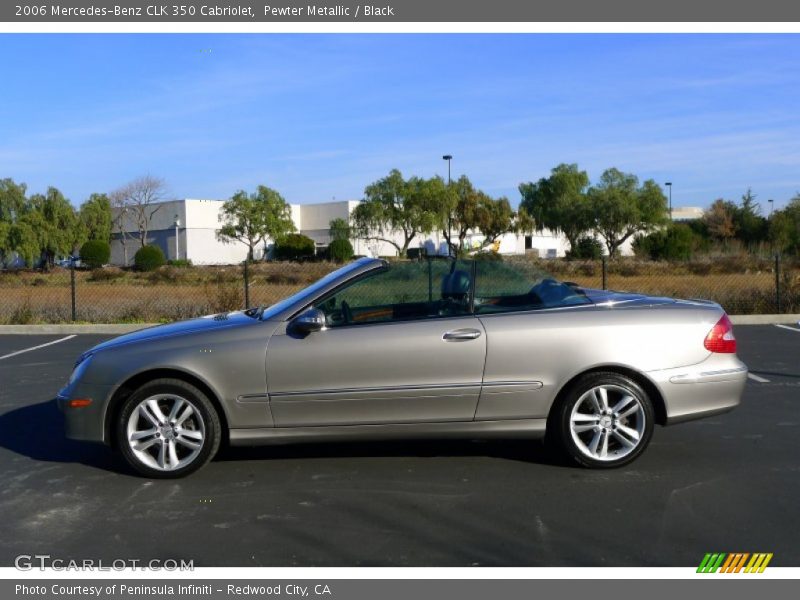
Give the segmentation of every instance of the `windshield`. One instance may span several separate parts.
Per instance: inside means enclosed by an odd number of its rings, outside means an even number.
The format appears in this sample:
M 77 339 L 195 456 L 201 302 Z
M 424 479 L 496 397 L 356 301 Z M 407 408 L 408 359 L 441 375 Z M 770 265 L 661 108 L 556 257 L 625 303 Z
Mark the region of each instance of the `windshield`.
M 324 313 L 327 327 L 333 327 L 448 317 L 569 307 L 591 304 L 590 300 L 578 286 L 558 282 L 530 260 L 455 260 L 443 258 L 418 261 L 397 261 L 337 288 L 314 302 L 314 307 Z
M 344 266 L 330 273 L 309 286 L 290 296 L 264 309 L 260 316 L 261 320 L 269 320 L 282 312 L 289 307 L 296 303 L 302 303 L 306 300 L 310 300 L 333 281 L 342 276 L 360 267 L 364 264 L 364 260 L 359 260 Z

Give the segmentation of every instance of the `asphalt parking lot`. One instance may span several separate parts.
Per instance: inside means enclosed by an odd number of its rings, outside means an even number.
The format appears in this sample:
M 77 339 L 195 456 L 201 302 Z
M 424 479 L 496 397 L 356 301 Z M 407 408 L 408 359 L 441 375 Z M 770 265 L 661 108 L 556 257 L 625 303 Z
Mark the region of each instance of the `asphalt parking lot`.
M 0 335 L 0 566 L 11 566 L 18 554 L 45 554 L 64 559 L 193 559 L 195 566 L 468 566 L 472 565 L 545 566 L 696 566 L 706 552 L 774 552 L 772 566 L 800 565 L 800 510 L 800 327 L 738 326 L 739 353 L 756 379 L 749 380 L 742 406 L 730 414 L 658 430 L 649 449 L 637 462 L 620 470 L 595 472 L 568 467 L 553 461 L 537 441 L 416 442 L 312 445 L 224 450 L 214 462 L 189 478 L 176 481 L 150 481 L 128 473 L 107 447 L 65 440 L 60 415 L 51 399 L 68 376 L 77 354 L 109 336 L 82 335 L 29 351 L 19 352 L 66 336 Z

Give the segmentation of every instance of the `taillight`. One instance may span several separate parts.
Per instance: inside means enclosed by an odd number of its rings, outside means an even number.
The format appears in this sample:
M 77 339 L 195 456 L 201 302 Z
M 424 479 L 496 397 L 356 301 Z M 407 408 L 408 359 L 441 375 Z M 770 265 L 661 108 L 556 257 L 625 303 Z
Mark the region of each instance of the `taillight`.
M 704 347 L 711 352 L 716 353 L 736 353 L 736 341 L 734 336 L 732 324 L 727 314 L 724 314 L 709 332 L 706 337 L 704 343 Z

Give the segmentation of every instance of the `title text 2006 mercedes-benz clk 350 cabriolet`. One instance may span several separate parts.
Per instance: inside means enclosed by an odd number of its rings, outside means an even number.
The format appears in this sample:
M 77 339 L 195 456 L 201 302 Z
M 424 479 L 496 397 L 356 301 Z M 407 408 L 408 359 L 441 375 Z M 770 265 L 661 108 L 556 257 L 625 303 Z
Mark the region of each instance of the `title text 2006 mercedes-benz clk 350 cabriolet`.
M 180 477 L 199 469 L 215 455 L 222 440 L 235 446 L 292 442 L 429 437 L 544 437 L 581 466 L 599 468 L 627 465 L 646 449 L 655 427 L 724 412 L 739 404 L 747 376 L 746 366 L 738 360 L 731 322 L 719 305 L 707 301 L 670 299 L 586 289 L 554 280 L 528 263 L 481 260 L 430 260 L 390 263 L 376 259 L 360 259 L 334 272 L 291 297 L 269 307 L 219 314 L 142 330 L 101 343 L 79 357 L 69 381 L 57 397 L 70 438 L 112 444 L 138 472 L 151 477 Z

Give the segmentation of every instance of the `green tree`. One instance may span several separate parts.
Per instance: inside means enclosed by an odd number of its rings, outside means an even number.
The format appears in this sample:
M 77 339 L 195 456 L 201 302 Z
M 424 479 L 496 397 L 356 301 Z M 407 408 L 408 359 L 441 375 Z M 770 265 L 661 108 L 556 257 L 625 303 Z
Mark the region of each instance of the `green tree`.
M 520 211 L 524 210 L 529 218 L 534 230 L 540 232 L 547 229 L 555 233 L 561 233 L 567 238 L 571 248 L 575 247 L 579 239 L 592 229 L 594 223 L 593 216 L 587 197 L 589 178 L 586 172 L 579 170 L 577 164 L 561 164 L 551 170 L 550 176 L 534 182 L 520 184 L 519 189 L 521 196 Z
M 26 185 L 22 183 L 18 184 L 9 178 L 0 179 L 0 222 L 13 223 L 24 211 L 27 203 L 26 194 Z
M 736 227 L 734 218 L 737 208 L 735 204 L 721 199 L 716 199 L 712 204 L 704 213 L 703 219 L 710 237 L 725 244 L 736 235 Z
M 673 223 L 669 227 L 654 232 L 645 236 L 637 236 L 634 241 L 634 250 L 637 256 L 643 256 L 652 260 L 687 260 L 691 258 L 696 244 L 695 235 L 689 225 L 682 223 Z
M 800 193 L 789 201 L 788 205 L 783 210 L 775 211 L 770 219 L 769 228 L 769 238 L 775 250 L 796 255 L 800 255 Z
M 329 222 L 329 234 L 332 241 L 341 240 L 350 240 L 351 230 L 348 221 L 342 218 L 335 218 Z
M 501 197 L 496 199 L 484 194 L 479 199 L 479 205 L 475 217 L 475 226 L 484 236 L 482 248 L 490 246 L 503 235 L 514 230 L 516 225 L 515 220 L 516 216 L 507 198 Z
M 29 266 L 33 265 L 37 259 L 41 258 L 41 247 L 36 227 L 30 223 L 30 219 L 20 218 L 8 228 L 8 239 L 9 247 L 18 254 L 21 259 Z
M 733 214 L 733 219 L 737 237 L 747 246 L 751 247 L 764 241 L 768 238 L 768 222 L 760 213 L 760 206 L 755 200 L 756 196 L 749 187 L 742 197 L 740 205 L 736 209 Z
M 26 195 L 26 188 L 25 184 L 17 184 L 11 178 L 0 179 L 0 264 L 4 265 L 11 257 L 14 250 L 10 234 L 11 228 L 25 210 L 27 202 Z
M 603 244 L 593 236 L 586 235 L 578 239 L 577 243 L 566 252 L 566 259 L 587 260 L 599 260 L 603 254 Z
M 85 231 L 88 240 L 97 240 L 106 242 L 110 242 L 112 227 L 112 216 L 110 200 L 106 194 L 101 194 L 93 193 L 81 206 L 79 210 L 80 221 Z
M 353 258 L 354 252 L 352 245 L 348 239 L 334 239 L 330 244 L 328 250 L 331 260 L 338 262 L 345 262 Z
M 275 248 L 275 258 L 279 260 L 303 260 L 315 257 L 315 242 L 310 238 L 302 234 L 292 233 L 281 237 L 277 240 Z
M 615 168 L 609 168 L 601 175 L 600 182 L 589 190 L 588 194 L 594 216 L 594 229 L 603 236 L 609 255 L 613 257 L 617 255 L 619 247 L 636 234 L 652 231 L 668 222 L 667 201 L 660 187 L 652 180 L 647 180 L 640 187 L 636 175 L 621 172 Z
M 69 255 L 73 254 L 81 243 L 85 241 L 84 232 L 74 208 L 58 189 L 50 186 L 45 194 L 36 194 L 30 197 L 29 206 L 19 221 L 25 221 L 36 231 L 40 249 L 40 254 L 45 268 L 52 267 L 57 256 Z
M 291 216 L 291 208 L 278 192 L 266 186 L 259 185 L 255 193 L 249 194 L 242 190 L 235 193 L 232 198 L 224 203 L 220 215 L 221 228 L 217 232 L 218 239 L 224 243 L 242 242 L 248 246 L 248 260 L 253 261 L 255 247 L 269 238 L 277 242 L 287 234 L 296 231 Z
M 5 267 L 11 255 L 10 238 L 9 238 L 11 223 L 4 221 L 0 221 L 0 267 Z
M 490 246 L 502 235 L 516 229 L 516 216 L 508 200 L 504 198 L 494 199 L 483 191 L 476 189 L 468 177 L 462 175 L 446 189 L 443 206 L 440 216 L 440 225 L 443 230 L 443 234 L 453 254 L 457 256 L 464 253 L 467 236 L 472 233 L 482 233 L 484 238 L 480 249 Z
M 365 188 L 363 201 L 354 209 L 351 218 L 355 236 L 362 239 L 382 241 L 395 247 L 400 256 L 405 256 L 411 242 L 417 235 L 431 232 L 439 225 L 441 217 L 441 203 L 445 194 L 445 187 L 440 177 L 427 180 L 415 176 L 406 181 L 399 170 L 394 169 L 385 177 L 376 181 Z M 394 232 L 402 233 L 402 242 L 399 243 L 388 235 Z

